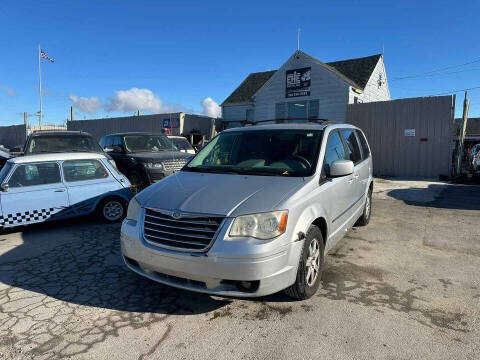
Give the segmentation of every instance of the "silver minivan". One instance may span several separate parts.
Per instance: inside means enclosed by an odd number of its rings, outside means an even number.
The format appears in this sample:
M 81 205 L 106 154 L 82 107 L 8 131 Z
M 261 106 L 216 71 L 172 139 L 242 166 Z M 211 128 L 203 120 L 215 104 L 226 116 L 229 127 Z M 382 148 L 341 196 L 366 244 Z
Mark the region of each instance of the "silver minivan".
M 257 125 L 223 131 L 197 154 L 182 170 L 149 187 L 131 200 L 121 231 L 121 250 L 127 267 L 139 274 L 158 282 L 179 288 L 223 296 L 252 297 L 268 295 L 285 289 L 287 294 L 298 299 L 310 298 L 318 290 L 325 255 L 349 230 L 354 224 L 365 225 L 369 223 L 373 182 L 370 150 L 362 130 L 347 124 L 296 123 L 285 124 Z

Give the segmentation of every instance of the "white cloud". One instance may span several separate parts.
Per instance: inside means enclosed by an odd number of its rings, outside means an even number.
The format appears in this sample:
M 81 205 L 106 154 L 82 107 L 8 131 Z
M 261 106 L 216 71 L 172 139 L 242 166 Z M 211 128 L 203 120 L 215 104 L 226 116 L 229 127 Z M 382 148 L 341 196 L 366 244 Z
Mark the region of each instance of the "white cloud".
M 98 97 L 81 97 L 72 94 L 68 96 L 74 107 L 85 113 L 93 114 L 102 109 L 108 112 L 115 112 L 132 113 L 138 110 L 142 112 L 162 113 L 177 112 L 195 113 L 195 111 L 180 104 L 164 103 L 160 97 L 148 89 L 140 89 L 134 87 L 128 90 L 116 90 L 113 97 L 108 97 L 106 101 L 102 102 Z M 213 117 L 219 117 L 221 114 L 221 109 L 216 102 L 207 96 L 201 103 L 203 110 L 203 114 Z
M 150 111 L 156 113 L 162 112 L 163 106 L 162 100 L 149 89 L 144 89 L 132 88 L 129 90 L 120 90 L 115 92 L 115 96 L 111 98 L 108 98 L 108 102 L 105 107 L 107 111 L 111 111 L 132 112 L 137 110 L 146 111 Z
M 6 92 L 7 96 L 12 97 L 16 97 L 18 95 L 16 91 L 14 89 L 6 87 L 5 90 L 5 94 Z
M 91 97 L 89 98 L 85 97 L 81 97 L 74 95 L 70 94 L 68 97 L 72 103 L 74 107 L 82 112 L 92 114 L 96 113 L 102 106 L 102 103 L 98 97 Z
M 221 116 L 221 108 L 212 98 L 208 97 L 201 101 L 201 105 L 203 109 L 203 114 L 207 116 L 217 118 Z

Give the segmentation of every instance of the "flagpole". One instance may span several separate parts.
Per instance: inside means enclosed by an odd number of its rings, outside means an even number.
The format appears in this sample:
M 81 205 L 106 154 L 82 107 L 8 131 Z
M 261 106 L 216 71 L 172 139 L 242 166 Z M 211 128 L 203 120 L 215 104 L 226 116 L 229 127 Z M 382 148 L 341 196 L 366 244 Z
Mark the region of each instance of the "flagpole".
M 39 82 L 39 98 L 40 102 L 39 121 L 39 126 L 43 125 L 42 124 L 42 118 L 43 114 L 42 105 L 42 90 L 41 71 L 41 48 L 39 43 L 38 48 L 38 62 Z

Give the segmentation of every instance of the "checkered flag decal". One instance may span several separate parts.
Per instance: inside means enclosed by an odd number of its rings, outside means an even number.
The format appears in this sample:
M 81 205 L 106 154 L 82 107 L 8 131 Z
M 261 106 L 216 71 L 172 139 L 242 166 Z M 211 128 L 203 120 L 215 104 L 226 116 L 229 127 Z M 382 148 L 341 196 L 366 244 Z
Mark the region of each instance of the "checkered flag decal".
M 53 215 L 54 208 L 49 208 L 47 209 L 42 209 L 38 210 L 28 211 L 21 213 L 9 214 L 5 216 L 0 216 L 0 226 L 5 224 L 12 225 L 21 224 L 30 222 L 35 221 L 41 221 L 45 220 L 49 218 Z

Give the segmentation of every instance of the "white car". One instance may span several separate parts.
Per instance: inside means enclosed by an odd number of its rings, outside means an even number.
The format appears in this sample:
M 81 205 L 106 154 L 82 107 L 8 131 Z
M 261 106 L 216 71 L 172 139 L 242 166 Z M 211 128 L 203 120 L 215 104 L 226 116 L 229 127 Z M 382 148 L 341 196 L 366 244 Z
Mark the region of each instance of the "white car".
M 181 136 L 168 136 L 168 137 L 174 144 L 178 149 L 179 151 L 195 155 L 195 150 L 185 137 Z
M 8 160 L 0 172 L 1 191 L 0 196 L 0 227 L 12 227 L 34 223 L 95 213 L 103 220 L 107 222 L 116 222 L 122 220 L 126 212 L 126 207 L 132 195 L 129 181 L 112 166 L 104 155 L 95 153 L 64 153 L 60 154 L 49 154 L 18 157 Z

